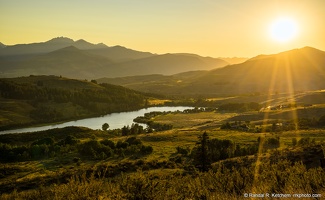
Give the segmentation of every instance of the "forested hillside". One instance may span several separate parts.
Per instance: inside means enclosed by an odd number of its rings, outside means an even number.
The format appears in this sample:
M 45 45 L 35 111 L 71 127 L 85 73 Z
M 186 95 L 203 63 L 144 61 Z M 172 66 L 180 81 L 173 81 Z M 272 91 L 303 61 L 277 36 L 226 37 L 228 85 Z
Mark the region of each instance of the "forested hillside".
M 6 79 L 0 79 L 0 99 L 1 103 L 0 120 L 0 129 L 13 128 L 24 125 L 60 121 L 104 114 L 138 109 L 144 106 L 146 97 L 140 93 L 120 86 L 116 86 L 108 84 L 98 84 L 94 81 L 90 82 L 70 79 L 53 76 L 32 76 Z

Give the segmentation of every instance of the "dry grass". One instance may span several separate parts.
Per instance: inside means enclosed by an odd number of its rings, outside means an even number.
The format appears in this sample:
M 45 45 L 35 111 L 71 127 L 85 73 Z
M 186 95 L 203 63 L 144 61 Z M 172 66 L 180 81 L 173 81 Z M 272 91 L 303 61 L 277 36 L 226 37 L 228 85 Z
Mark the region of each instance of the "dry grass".
M 152 105 L 150 106 L 155 105 L 164 105 L 165 102 L 171 102 L 171 100 L 167 100 L 157 99 L 149 99 L 148 101 L 149 105 Z
M 134 173 L 124 174 L 115 178 L 106 178 L 103 176 L 96 179 L 94 175 L 88 176 L 84 174 L 72 177 L 66 184 L 52 185 L 48 187 L 41 187 L 35 190 L 19 192 L 15 191 L 10 194 L 5 194 L 1 195 L 1 199 L 7 200 L 12 199 L 55 199 L 148 199 L 223 199 L 246 199 L 244 193 L 266 194 L 264 193 L 275 194 L 283 193 L 288 194 L 317 194 L 324 195 L 324 188 L 325 174 L 322 169 L 311 169 L 307 170 L 300 162 L 292 166 L 287 161 L 283 161 L 276 164 L 265 163 L 260 166 L 259 173 L 254 177 L 255 166 L 245 167 L 237 169 L 227 169 L 220 166 L 206 173 L 201 173 L 195 172 L 191 175 L 182 174 L 181 170 L 155 170 L 148 173 L 139 171 Z M 285 198 L 288 199 L 298 199 L 296 198 Z
M 226 113 L 206 112 L 202 112 L 200 113 L 195 113 L 187 114 L 181 113 L 173 114 L 161 115 L 154 118 L 153 120 L 158 123 L 167 124 L 172 124 L 174 128 L 191 128 L 196 126 L 200 126 L 210 124 L 221 124 L 222 121 L 235 116 L 238 114 L 232 113 Z

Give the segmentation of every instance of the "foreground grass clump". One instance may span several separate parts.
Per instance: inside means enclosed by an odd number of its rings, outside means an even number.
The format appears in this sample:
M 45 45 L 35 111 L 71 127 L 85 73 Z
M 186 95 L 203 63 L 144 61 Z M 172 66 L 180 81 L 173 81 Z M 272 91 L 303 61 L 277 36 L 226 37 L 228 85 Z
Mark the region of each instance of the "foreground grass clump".
M 34 190 L 19 192 L 15 191 L 10 194 L 3 194 L 0 198 L 5 200 L 10 199 L 244 199 L 244 193 L 277 193 L 294 194 L 296 193 L 325 195 L 325 171 L 320 168 L 307 169 L 300 161 L 292 165 L 289 161 L 283 160 L 275 164 L 265 163 L 258 165 L 254 164 L 250 167 L 231 168 L 227 168 L 221 164 L 217 164 L 208 172 L 202 173 L 195 170 L 190 173 L 185 171 L 177 171 L 174 173 L 165 173 L 161 170 L 154 173 L 150 173 L 139 171 L 134 173 L 126 174 L 113 178 L 106 177 L 104 173 L 100 175 L 92 174 L 87 177 L 86 173 L 78 176 L 74 176 L 65 184 L 54 184 L 48 187 L 42 187 Z

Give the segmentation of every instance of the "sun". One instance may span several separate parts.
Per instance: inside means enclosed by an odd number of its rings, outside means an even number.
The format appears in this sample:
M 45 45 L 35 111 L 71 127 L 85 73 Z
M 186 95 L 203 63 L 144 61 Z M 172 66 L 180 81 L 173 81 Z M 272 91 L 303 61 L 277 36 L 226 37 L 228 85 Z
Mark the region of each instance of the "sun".
M 296 21 L 290 18 L 289 18 L 284 17 L 276 19 L 271 25 L 270 28 L 270 34 L 273 40 L 277 41 L 278 42 L 288 42 L 294 39 L 297 35 L 298 31 L 298 27 Z

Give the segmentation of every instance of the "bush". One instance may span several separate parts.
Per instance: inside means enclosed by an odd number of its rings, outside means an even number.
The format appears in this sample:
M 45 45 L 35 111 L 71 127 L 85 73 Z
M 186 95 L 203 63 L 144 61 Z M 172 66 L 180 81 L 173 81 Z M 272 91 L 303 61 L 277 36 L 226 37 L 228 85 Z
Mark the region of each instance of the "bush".
M 308 145 L 312 142 L 310 142 L 310 138 L 308 137 L 306 138 L 302 138 L 298 141 L 298 145 L 302 146 L 307 145 Z
M 128 138 L 124 141 L 126 142 L 130 145 L 139 145 L 140 144 L 141 145 L 142 144 L 141 140 L 136 138 L 137 137 L 132 137 Z
M 144 154 L 150 154 L 154 151 L 153 150 L 152 146 L 142 146 L 141 148 L 141 152 Z
M 113 141 L 106 139 L 104 141 L 103 139 L 100 143 L 106 146 L 108 146 L 112 149 L 115 149 L 115 143 Z
M 67 136 L 65 139 L 65 144 L 72 145 L 74 145 L 78 143 L 79 141 L 76 137 L 72 136 Z
M 44 144 L 49 145 L 53 145 L 55 141 L 53 140 L 55 139 L 51 138 L 47 137 L 47 138 L 40 139 L 32 143 L 32 145 L 40 145 Z
M 264 149 L 275 149 L 280 147 L 280 138 L 269 138 L 264 142 L 264 146 L 263 144 Z
M 181 155 L 187 156 L 189 152 L 189 149 L 186 149 L 178 146 L 176 149 L 178 154 L 183 154 Z

